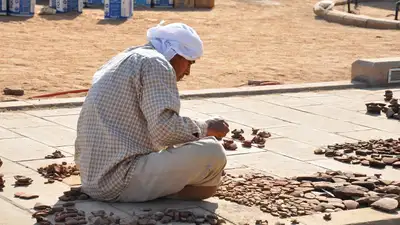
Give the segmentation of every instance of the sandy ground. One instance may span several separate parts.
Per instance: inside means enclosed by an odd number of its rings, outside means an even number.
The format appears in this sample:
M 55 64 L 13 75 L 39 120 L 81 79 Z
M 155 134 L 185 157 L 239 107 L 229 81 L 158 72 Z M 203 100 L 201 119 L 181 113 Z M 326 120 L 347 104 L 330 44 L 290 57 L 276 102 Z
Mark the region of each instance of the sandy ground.
M 35 95 L 89 87 L 94 72 L 111 57 L 130 46 L 145 43 L 146 30 L 164 20 L 168 22 L 184 22 L 195 28 L 202 37 L 205 47 L 205 56 L 192 67 L 192 75 L 179 83 L 180 90 L 227 87 L 233 87 L 245 83 L 250 79 L 279 81 L 285 83 L 290 83 L 345 80 L 350 78 L 351 63 L 359 58 L 389 57 L 398 55 L 399 43 L 398 31 L 365 29 L 339 25 L 315 18 L 312 10 L 315 0 L 306 0 L 298 1 L 280 0 L 276 2 L 243 0 L 216 0 L 216 7 L 212 10 L 179 11 L 175 10 L 138 10 L 134 12 L 134 18 L 124 22 L 109 22 L 103 20 L 103 11 L 99 9 L 85 9 L 83 14 L 77 16 L 72 14 L 67 15 L 37 16 L 29 19 L 21 19 L 14 17 L 0 17 L 0 89 L 7 87 L 22 87 L 26 93 L 24 98 Z M 37 5 L 35 12 L 39 12 L 41 6 Z

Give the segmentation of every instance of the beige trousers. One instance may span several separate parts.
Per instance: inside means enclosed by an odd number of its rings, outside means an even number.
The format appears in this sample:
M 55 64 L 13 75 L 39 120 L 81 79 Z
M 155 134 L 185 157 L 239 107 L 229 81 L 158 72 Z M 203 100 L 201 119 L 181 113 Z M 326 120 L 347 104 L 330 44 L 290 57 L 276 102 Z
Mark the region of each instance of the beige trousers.
M 152 153 L 140 158 L 136 165 L 133 176 L 128 186 L 121 194 L 118 201 L 123 202 L 140 202 L 152 200 L 162 197 L 167 197 L 181 191 L 186 185 L 197 186 L 218 186 L 221 180 L 223 169 L 225 168 L 227 161 L 223 146 L 213 137 L 207 137 L 198 141 L 188 143 L 176 148 L 170 148 L 166 150 Z

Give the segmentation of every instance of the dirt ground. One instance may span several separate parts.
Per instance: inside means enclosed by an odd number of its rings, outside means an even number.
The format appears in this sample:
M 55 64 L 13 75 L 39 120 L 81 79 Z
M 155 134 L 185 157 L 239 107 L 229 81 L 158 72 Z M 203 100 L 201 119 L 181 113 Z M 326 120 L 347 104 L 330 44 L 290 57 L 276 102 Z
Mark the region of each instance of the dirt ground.
M 315 18 L 312 8 L 316 0 L 291 1 L 287 0 L 266 1 L 238 0 L 217 0 L 214 10 L 196 10 L 188 11 L 166 10 L 135 10 L 133 19 L 122 22 L 110 22 L 103 20 L 103 11 L 99 9 L 85 9 L 82 15 L 65 14 L 48 16 L 36 15 L 28 20 L 14 17 L 0 17 L 0 89 L 7 87 L 22 87 L 25 91 L 25 98 L 36 95 L 69 90 L 89 88 L 93 73 L 111 57 L 128 47 L 146 42 L 146 30 L 164 20 L 168 23 L 173 22 L 183 22 L 195 28 L 204 41 L 205 51 L 203 58 L 197 61 L 192 70 L 192 75 L 179 83 L 180 90 L 229 87 L 234 87 L 251 80 L 267 80 L 291 83 L 345 80 L 350 78 L 351 63 L 359 58 L 389 57 L 398 55 L 399 43 L 399 31 L 389 30 L 377 30 L 358 28 L 331 23 Z M 387 10 L 382 12 L 383 16 L 394 12 Z M 36 14 L 42 6 L 36 5 Z M 6 97 L 0 95 L 0 100 Z

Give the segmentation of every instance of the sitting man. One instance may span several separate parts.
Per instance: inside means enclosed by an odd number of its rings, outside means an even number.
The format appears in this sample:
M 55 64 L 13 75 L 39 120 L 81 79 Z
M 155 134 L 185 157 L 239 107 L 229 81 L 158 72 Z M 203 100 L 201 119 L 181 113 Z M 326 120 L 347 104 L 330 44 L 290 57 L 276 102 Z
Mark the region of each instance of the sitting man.
M 97 200 L 119 202 L 142 202 L 163 197 L 193 200 L 201 200 L 212 196 L 217 191 L 226 162 L 226 157 L 223 146 L 216 140 L 225 136 L 229 131 L 229 126 L 224 120 L 217 118 L 201 121 L 188 118 L 180 115 L 180 99 L 176 82 L 190 74 L 190 67 L 203 53 L 203 44 L 198 35 L 191 27 L 181 23 L 174 23 L 167 25 L 159 25 L 148 30 L 147 35 L 149 42 L 142 46 L 129 48 L 114 57 L 100 68 L 94 75 L 93 82 L 82 108 L 78 122 L 77 137 L 75 144 L 75 161 L 81 172 L 82 191 Z

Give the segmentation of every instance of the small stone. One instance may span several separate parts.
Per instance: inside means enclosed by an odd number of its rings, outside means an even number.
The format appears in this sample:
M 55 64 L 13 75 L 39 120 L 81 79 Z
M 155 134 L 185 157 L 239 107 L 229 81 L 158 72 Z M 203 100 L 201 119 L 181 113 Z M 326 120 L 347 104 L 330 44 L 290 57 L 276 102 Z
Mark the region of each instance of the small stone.
M 367 160 L 362 160 L 361 163 L 361 165 L 365 166 L 369 166 L 370 164 L 371 163 Z
M 375 184 L 373 182 L 365 181 L 355 181 L 350 184 L 357 185 L 363 187 L 364 187 L 370 190 L 374 190 L 375 188 Z
M 382 169 L 386 167 L 386 164 L 381 161 L 373 159 L 369 161 L 369 163 L 370 167 L 375 168 L 377 168 Z
M 323 219 L 327 221 L 331 220 L 331 214 L 329 213 L 330 214 L 325 214 L 323 217 Z
M 344 200 L 343 203 L 346 207 L 346 209 L 350 210 L 355 209 L 357 209 L 359 205 L 359 203 L 353 200 Z
M 359 198 L 355 201 L 357 202 L 361 205 L 366 206 L 370 206 L 373 202 L 377 201 L 382 197 L 376 196 L 368 196 L 370 197 L 365 197 Z
M 371 204 L 371 206 L 372 208 L 380 210 L 391 213 L 391 212 L 395 212 L 397 207 L 398 207 L 398 201 L 392 198 L 383 198 Z
M 398 158 L 390 157 L 383 157 L 382 160 L 385 164 L 390 165 L 391 165 L 396 162 L 400 160 Z
M 400 168 L 400 161 L 396 161 L 398 162 L 394 162 L 392 165 L 393 168 L 398 169 Z
M 341 199 L 343 199 L 351 197 L 364 197 L 366 193 L 367 191 L 368 193 L 368 189 L 365 188 L 360 186 L 354 185 L 347 185 L 349 186 L 344 186 L 338 187 L 333 190 L 333 194 L 337 197 Z
M 317 148 L 319 149 L 314 150 L 314 153 L 320 155 L 321 154 L 325 154 L 326 150 L 321 148 Z

